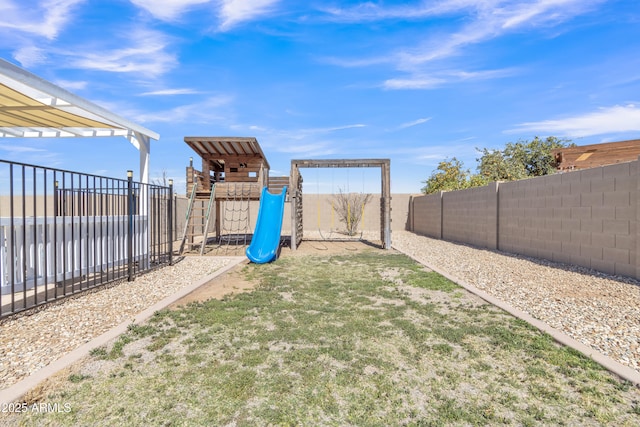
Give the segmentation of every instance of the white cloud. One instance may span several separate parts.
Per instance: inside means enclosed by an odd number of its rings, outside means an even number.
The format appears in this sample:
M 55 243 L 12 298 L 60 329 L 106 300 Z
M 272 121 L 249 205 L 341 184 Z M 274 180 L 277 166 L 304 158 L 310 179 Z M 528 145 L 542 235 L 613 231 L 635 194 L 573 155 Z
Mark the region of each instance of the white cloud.
M 277 151 L 291 154 L 300 155 L 304 154 L 306 156 L 312 157 L 320 155 L 329 155 L 335 153 L 335 150 L 331 147 L 329 143 L 325 142 L 316 142 L 318 143 L 300 144 L 297 143 L 293 144 L 280 144 L 276 147 L 275 147 Z
M 19 162 L 33 164 L 45 164 L 50 167 L 56 167 L 62 165 L 61 159 L 59 153 L 43 148 L 39 148 L 38 145 L 42 142 L 29 139 L 25 139 L 20 142 L 15 142 L 12 144 L 0 144 L 0 151 L 4 159 Z M 15 141 L 18 141 L 17 137 Z
M 197 6 L 211 3 L 216 10 L 220 20 L 219 31 L 227 31 L 241 23 L 272 12 L 274 7 L 280 0 L 165 0 L 161 1 L 155 0 L 129 0 L 138 7 L 145 10 L 158 19 L 170 22 L 178 20 L 181 16 L 193 9 Z
M 0 28 L 32 34 L 50 39 L 55 39 L 68 22 L 72 21 L 74 17 L 73 10 L 79 4 L 85 2 L 85 0 L 47 0 L 25 5 L 23 1 L 17 2 L 9 0 L 0 1 L 0 12 L 2 19 L 0 22 Z
M 397 69 L 407 73 L 407 77 L 388 79 L 382 86 L 388 89 L 427 89 L 435 87 L 446 81 L 480 77 L 473 71 L 469 76 L 456 76 L 448 72 L 434 76 L 430 68 L 444 60 L 459 55 L 469 47 L 516 32 L 527 31 L 541 27 L 556 26 L 589 11 L 605 0 L 453 0 L 451 1 L 422 1 L 417 4 L 387 7 L 369 2 L 355 7 L 342 9 L 336 8 L 324 10 L 336 21 L 363 22 L 385 20 L 435 20 L 454 17 L 463 24 L 447 32 L 443 29 L 429 31 L 422 40 L 412 47 L 402 47 L 375 57 L 355 59 L 332 59 L 328 61 L 340 66 L 348 67 L 377 65 L 382 63 L 391 64 Z M 502 75 L 498 74 L 488 74 L 483 78 L 494 78 Z
M 15 50 L 13 53 L 13 57 L 24 67 L 29 68 L 41 64 L 45 62 L 47 57 L 46 52 L 44 49 L 34 46 L 25 46 Z
M 280 0 L 220 0 L 220 6 L 219 15 L 222 21 L 220 25 L 220 31 L 226 31 L 242 22 L 252 20 L 258 16 L 270 13 L 275 5 Z
M 217 112 L 221 107 L 229 105 L 232 101 L 233 97 L 225 95 L 219 96 L 211 97 L 201 102 L 178 106 L 169 110 L 146 113 L 128 114 L 136 119 L 135 120 L 143 123 L 174 122 L 210 123 L 224 119 L 224 115 Z
M 160 1 L 156 0 L 130 0 L 133 4 L 145 10 L 158 19 L 171 22 L 176 20 L 183 14 L 187 12 L 195 6 L 202 4 L 208 3 L 212 0 L 164 0 Z
M 453 0 L 441 2 L 431 2 L 423 1 L 416 5 L 408 5 L 385 7 L 375 3 L 369 2 L 363 3 L 351 8 L 337 8 L 339 7 L 320 8 L 325 12 L 331 16 L 333 20 L 344 22 L 361 22 L 385 20 L 391 19 L 414 20 L 421 19 L 467 8 L 475 8 L 481 3 L 487 3 L 486 1 L 470 0 Z
M 83 90 L 88 86 L 88 82 L 86 81 L 73 81 L 61 80 L 57 80 L 55 83 L 59 86 L 64 88 L 70 91 L 79 90 Z
M 185 88 L 178 88 L 176 89 L 165 89 L 146 92 L 140 94 L 140 96 L 168 96 L 177 95 L 194 94 L 201 93 L 193 89 Z
M 595 5 L 604 0 L 538 0 L 525 2 L 521 1 L 469 1 L 453 2 L 450 7 L 438 12 L 455 12 L 463 14 L 470 22 L 455 32 L 430 38 L 416 48 L 401 52 L 396 56 L 401 62 L 401 68 L 449 57 L 458 54 L 464 47 L 480 43 L 503 36 L 507 33 L 563 23 L 590 10 Z
M 465 169 L 472 169 L 475 161 L 477 152 L 475 146 L 477 139 L 476 137 L 466 137 L 464 138 L 451 140 L 423 146 L 418 146 L 398 147 L 394 150 L 394 154 L 400 159 L 408 164 L 414 164 L 423 165 L 435 168 L 441 161 L 455 157 L 463 163 Z
M 399 78 L 389 79 L 382 83 L 382 88 L 393 90 L 408 89 L 429 89 L 441 86 L 448 83 L 472 80 L 483 80 L 503 77 L 515 74 L 515 69 L 506 69 L 477 71 L 445 70 L 434 72 L 429 76 L 424 75 L 417 73 L 406 78 Z
M 330 19 L 343 22 L 365 22 L 387 20 L 421 20 L 448 15 L 463 14 L 478 21 L 482 21 L 486 23 L 499 23 L 502 28 L 516 27 L 521 24 L 531 23 L 538 25 L 548 21 L 560 21 L 568 17 L 574 16 L 606 0 L 472 0 L 449 0 L 447 1 L 421 1 L 416 4 L 386 7 L 372 2 L 363 3 L 351 8 L 319 8 L 329 15 Z
M 289 154 L 301 158 L 311 158 L 334 155 L 352 147 L 342 139 L 343 135 L 335 134 L 354 129 L 359 129 L 367 126 L 364 124 L 357 123 L 353 124 L 313 128 L 276 129 L 257 125 L 241 125 L 231 126 L 231 128 L 238 132 L 245 132 L 247 129 L 256 134 L 261 142 L 262 147 L 276 152 Z
M 351 125 L 347 125 L 332 127 L 322 128 L 318 128 L 304 129 L 297 131 L 305 134 L 321 134 L 333 132 L 343 130 L 357 128 L 362 128 L 367 126 L 364 124 L 353 124 Z
M 28 146 L 15 144 L 15 145 L 0 144 L 0 149 L 8 152 L 19 153 L 38 153 L 45 152 L 48 150 Z
M 597 111 L 567 118 L 541 121 L 537 122 L 528 122 L 520 124 L 514 129 L 507 130 L 506 133 L 513 133 L 528 132 L 559 136 L 574 137 L 585 137 L 595 135 L 600 135 L 609 133 L 630 132 L 640 132 L 640 110 L 634 104 L 623 106 L 617 106 L 601 108 Z
M 426 117 L 428 118 L 422 118 L 409 122 L 401 124 L 398 128 L 403 129 L 411 127 L 425 123 L 431 120 L 433 118 L 429 117 Z
M 70 65 L 74 67 L 112 72 L 123 73 L 135 72 L 149 76 L 161 75 L 178 64 L 175 56 L 164 51 L 168 44 L 167 38 L 163 33 L 150 30 L 139 29 L 128 34 L 128 38 L 132 43 L 132 45 L 115 49 L 99 48 L 91 48 L 69 59 Z
M 269 134 L 276 136 L 285 140 L 295 140 L 295 141 L 312 139 L 317 137 L 335 132 L 351 129 L 365 128 L 366 124 L 351 124 L 347 125 L 319 128 L 307 128 L 287 130 L 268 129 L 260 127 L 259 129 Z M 249 128 L 259 128 L 256 126 L 252 126 Z
M 386 89 L 428 89 L 440 86 L 447 81 L 441 78 L 421 77 L 411 77 L 409 78 L 402 78 L 389 79 L 384 82 L 382 86 Z

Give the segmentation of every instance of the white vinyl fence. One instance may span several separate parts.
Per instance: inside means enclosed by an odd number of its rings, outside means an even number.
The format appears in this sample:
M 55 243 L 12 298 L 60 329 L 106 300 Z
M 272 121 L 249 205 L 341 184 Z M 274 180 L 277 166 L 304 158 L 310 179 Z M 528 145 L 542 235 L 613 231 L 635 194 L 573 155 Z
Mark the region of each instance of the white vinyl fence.
M 113 271 L 126 266 L 128 262 L 128 218 L 125 214 L 118 216 L 100 216 L 82 217 L 76 216 L 15 218 L 12 225 L 11 218 L 0 217 L 0 294 L 4 295 L 34 288 L 35 285 L 58 283 L 77 278 L 85 280 L 99 274 L 108 274 Z M 135 215 L 133 219 L 133 247 L 134 261 L 143 269 L 149 265 L 148 216 Z

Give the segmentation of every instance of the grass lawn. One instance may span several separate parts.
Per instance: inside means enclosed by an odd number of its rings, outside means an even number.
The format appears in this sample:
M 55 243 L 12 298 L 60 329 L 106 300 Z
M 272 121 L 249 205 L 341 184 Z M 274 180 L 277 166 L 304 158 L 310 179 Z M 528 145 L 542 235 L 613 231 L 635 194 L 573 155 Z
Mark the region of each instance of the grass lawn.
M 640 390 L 620 380 L 574 350 L 557 345 L 552 338 L 475 297 L 453 283 L 396 252 L 371 249 L 344 254 L 285 257 L 272 264 L 244 266 L 244 276 L 261 284 L 252 292 L 159 312 L 145 324 L 132 327 L 109 346 L 95 350 L 89 359 L 76 366 L 42 394 L 40 401 L 67 405 L 68 411 L 41 413 L 33 411 L 3 419 L 17 425 L 163 425 L 167 426 L 270 425 L 438 426 L 445 425 L 640 425 Z

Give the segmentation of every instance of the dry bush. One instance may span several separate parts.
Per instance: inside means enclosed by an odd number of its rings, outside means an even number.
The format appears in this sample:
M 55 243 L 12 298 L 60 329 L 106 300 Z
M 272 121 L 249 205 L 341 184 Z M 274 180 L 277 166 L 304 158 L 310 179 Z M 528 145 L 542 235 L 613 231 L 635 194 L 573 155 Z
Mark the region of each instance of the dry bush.
M 371 200 L 372 196 L 371 194 L 358 193 L 345 193 L 339 188 L 339 193 L 332 196 L 332 202 L 339 220 L 346 225 L 346 231 L 349 236 L 355 235 L 359 224 L 362 218 L 365 206 Z

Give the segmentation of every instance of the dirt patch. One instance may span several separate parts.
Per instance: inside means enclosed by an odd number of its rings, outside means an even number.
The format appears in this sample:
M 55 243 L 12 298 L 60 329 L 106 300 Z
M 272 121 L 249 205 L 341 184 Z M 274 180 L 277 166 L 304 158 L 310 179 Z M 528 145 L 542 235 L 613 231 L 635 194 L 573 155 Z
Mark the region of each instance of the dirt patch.
M 191 302 L 201 302 L 211 299 L 219 299 L 229 294 L 252 291 L 258 284 L 258 282 L 247 280 L 242 270 L 249 262 L 248 260 L 239 264 L 230 270 L 206 283 L 184 297 L 170 305 L 168 309 L 176 309 Z M 379 246 L 366 241 L 316 241 L 311 240 L 304 241 L 297 247 L 296 251 L 292 251 L 289 247 L 282 247 L 278 257 L 295 257 L 313 255 L 329 255 L 352 254 L 366 250 L 374 250 L 385 251 Z
M 294 252 L 288 247 L 282 247 L 280 254 L 281 257 L 290 257 L 312 255 L 329 255 L 352 254 L 366 250 L 384 251 L 379 243 L 372 243 L 367 241 L 357 240 L 335 240 L 331 241 L 321 240 L 304 240 L 299 244 Z
M 167 308 L 172 309 L 176 309 L 191 302 L 202 302 L 211 299 L 219 299 L 227 295 L 243 292 L 247 292 L 253 289 L 257 286 L 258 282 L 254 281 L 248 281 L 245 276 L 242 270 L 250 261 L 242 262 L 223 274 L 214 278 L 172 304 Z

